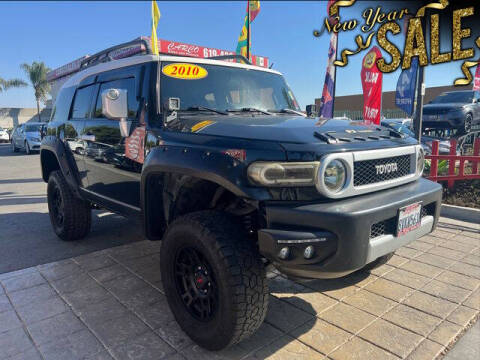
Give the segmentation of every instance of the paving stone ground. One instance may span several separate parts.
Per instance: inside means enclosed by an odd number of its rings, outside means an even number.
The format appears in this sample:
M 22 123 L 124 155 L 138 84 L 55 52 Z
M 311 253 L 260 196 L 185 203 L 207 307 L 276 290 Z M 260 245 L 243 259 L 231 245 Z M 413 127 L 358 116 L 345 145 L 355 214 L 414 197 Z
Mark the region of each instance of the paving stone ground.
M 296 283 L 285 278 L 272 269 L 269 273 L 271 293 L 269 311 L 264 324 L 253 337 L 231 348 L 213 353 L 199 348 L 180 329 L 168 307 L 163 291 L 159 269 L 160 243 L 143 241 L 99 251 L 73 258 L 0 275 L 0 359 L 43 360 L 108 359 L 391 359 L 434 359 L 442 356 L 478 317 L 480 308 L 480 226 L 442 218 L 439 227 L 434 233 L 398 250 L 389 263 L 369 273 L 359 272 L 341 279 Z

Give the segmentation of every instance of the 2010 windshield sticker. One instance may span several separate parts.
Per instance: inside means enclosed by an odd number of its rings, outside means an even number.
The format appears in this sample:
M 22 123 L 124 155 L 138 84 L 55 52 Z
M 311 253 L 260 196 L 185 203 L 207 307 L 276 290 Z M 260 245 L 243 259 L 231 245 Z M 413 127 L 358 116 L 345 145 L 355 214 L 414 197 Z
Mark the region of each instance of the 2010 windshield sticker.
M 174 78 L 186 80 L 195 80 L 202 79 L 208 76 L 208 71 L 204 68 L 200 66 L 195 64 L 185 63 L 173 63 L 163 67 L 162 71 L 164 75 Z

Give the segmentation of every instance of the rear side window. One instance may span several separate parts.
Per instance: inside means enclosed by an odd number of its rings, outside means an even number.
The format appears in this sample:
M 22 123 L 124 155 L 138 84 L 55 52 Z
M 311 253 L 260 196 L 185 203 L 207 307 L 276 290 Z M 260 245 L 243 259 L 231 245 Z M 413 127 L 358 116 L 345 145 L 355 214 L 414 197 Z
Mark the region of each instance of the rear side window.
M 75 97 L 71 114 L 71 119 L 84 119 L 89 117 L 90 109 L 91 102 L 95 85 L 91 85 L 77 90 Z
M 96 102 L 94 118 L 103 118 L 102 109 L 102 100 L 101 95 L 104 90 L 113 88 L 118 89 L 123 89 L 127 90 L 128 102 L 128 118 L 135 119 L 138 107 L 138 102 L 136 98 L 135 85 L 135 80 L 132 76 L 132 78 L 128 78 L 101 83 Z

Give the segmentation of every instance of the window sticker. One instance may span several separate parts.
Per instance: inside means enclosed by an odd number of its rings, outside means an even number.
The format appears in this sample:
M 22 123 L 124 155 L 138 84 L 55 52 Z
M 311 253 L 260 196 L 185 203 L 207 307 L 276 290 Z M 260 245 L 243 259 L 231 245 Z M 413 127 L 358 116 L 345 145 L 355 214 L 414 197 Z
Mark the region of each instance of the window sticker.
M 187 63 L 173 63 L 163 67 L 162 71 L 164 75 L 174 78 L 186 80 L 196 80 L 204 78 L 209 75 L 208 74 L 207 70 L 199 65 Z

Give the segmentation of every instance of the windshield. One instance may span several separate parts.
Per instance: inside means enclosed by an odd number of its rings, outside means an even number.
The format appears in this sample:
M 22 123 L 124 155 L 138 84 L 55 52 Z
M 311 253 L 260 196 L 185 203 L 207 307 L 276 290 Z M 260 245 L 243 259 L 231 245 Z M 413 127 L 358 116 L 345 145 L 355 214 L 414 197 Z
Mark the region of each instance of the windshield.
M 297 102 L 292 92 L 281 75 L 264 71 L 224 66 L 200 64 L 193 64 L 196 68 L 200 68 L 197 78 L 184 79 L 175 73 L 177 64 L 181 70 L 182 65 L 188 66 L 189 64 L 179 64 L 163 61 L 161 79 L 161 104 L 166 104 L 169 98 L 180 98 L 180 110 L 190 110 L 201 107 L 221 111 L 232 111 L 246 109 L 255 109 L 265 111 L 279 112 L 285 109 L 300 110 Z
M 39 124 L 34 124 L 36 125 L 26 125 L 25 128 L 25 132 L 40 132 L 41 129 L 43 125 Z
M 473 92 L 453 92 L 449 93 L 445 93 L 440 95 L 430 102 L 433 104 L 456 103 L 472 103 L 473 99 Z

